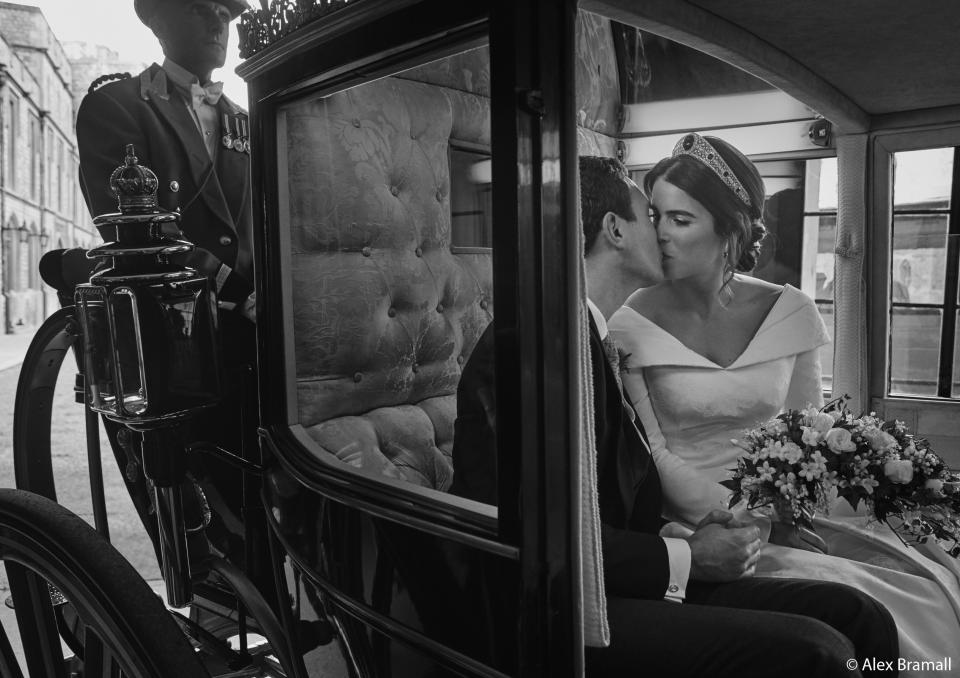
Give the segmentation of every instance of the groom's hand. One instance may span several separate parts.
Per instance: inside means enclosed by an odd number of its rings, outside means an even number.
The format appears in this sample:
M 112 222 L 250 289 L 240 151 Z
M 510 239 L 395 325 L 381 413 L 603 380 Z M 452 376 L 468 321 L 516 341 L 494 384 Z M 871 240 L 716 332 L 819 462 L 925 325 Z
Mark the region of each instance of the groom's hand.
M 698 526 L 696 530 L 688 539 L 691 550 L 691 565 L 690 578 L 695 581 L 728 582 L 753 575 L 761 547 L 760 532 L 758 526 L 738 527 L 725 527 L 730 523 L 732 516 L 725 519 L 713 515 L 727 512 L 713 511 Z M 712 515 L 714 520 L 708 522 Z

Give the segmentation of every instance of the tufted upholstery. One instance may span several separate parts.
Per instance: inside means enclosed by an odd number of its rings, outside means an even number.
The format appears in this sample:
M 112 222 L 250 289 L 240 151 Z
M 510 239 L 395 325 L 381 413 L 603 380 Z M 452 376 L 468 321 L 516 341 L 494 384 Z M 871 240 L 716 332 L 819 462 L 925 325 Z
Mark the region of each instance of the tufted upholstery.
M 576 27 L 577 43 L 576 68 L 576 98 L 578 129 L 578 150 L 581 155 L 597 155 L 616 157 L 619 137 L 622 126 L 618 72 L 611 22 L 597 14 L 580 11 Z
M 489 52 L 484 46 L 327 97 L 304 100 L 287 106 L 284 114 L 291 235 L 297 399 L 300 423 L 323 450 L 358 468 L 445 491 L 452 481 L 451 455 L 458 379 L 472 348 L 493 316 L 491 252 L 486 250 L 454 248 L 451 244 L 449 145 L 454 141 L 490 148 Z M 581 153 L 614 155 L 620 97 L 609 22 L 582 12 L 577 74 Z
M 489 147 L 488 60 L 483 47 L 434 66 L 422 68 L 326 97 L 299 102 L 286 110 L 295 319 L 294 328 L 300 422 L 315 441 L 347 463 L 429 487 L 446 490 L 452 478 L 451 454 L 457 382 L 467 356 L 493 314 L 490 252 L 456 253 L 451 248 L 450 186 L 448 148 L 451 139 Z M 418 76 L 438 84 L 415 80 Z

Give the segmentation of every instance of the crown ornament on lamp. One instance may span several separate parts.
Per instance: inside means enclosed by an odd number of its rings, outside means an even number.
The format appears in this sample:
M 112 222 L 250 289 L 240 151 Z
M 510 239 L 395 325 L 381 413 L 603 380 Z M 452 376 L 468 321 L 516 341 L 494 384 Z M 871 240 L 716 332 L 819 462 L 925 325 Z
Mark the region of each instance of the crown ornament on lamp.
M 254 55 L 293 32 L 314 21 L 337 12 L 357 0 L 259 0 L 261 9 L 248 10 L 241 15 L 238 27 L 240 56 L 245 59 Z
M 87 252 L 88 258 L 103 260 L 88 282 L 75 288 L 75 306 L 82 330 L 87 402 L 91 409 L 138 430 L 174 422 L 217 403 L 219 396 L 219 376 L 217 368 L 216 301 L 206 276 L 176 262 L 177 258 L 195 247 L 181 237 L 179 226 L 180 214 L 159 208 L 157 199 L 158 177 L 148 168 L 140 165 L 133 146 L 127 144 L 125 161 L 110 174 L 109 187 L 117 195 L 119 212 L 96 216 L 94 223 L 106 243 Z

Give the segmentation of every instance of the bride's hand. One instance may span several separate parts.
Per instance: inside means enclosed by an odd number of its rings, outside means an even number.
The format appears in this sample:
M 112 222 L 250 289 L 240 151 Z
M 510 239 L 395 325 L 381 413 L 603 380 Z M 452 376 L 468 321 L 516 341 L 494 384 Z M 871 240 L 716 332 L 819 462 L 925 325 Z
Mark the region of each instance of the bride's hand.
M 769 542 L 778 545 L 821 553 L 828 554 L 828 547 L 822 538 L 813 531 L 805 527 L 797 527 L 784 523 L 774 521 L 772 525 Z
M 763 544 L 769 542 L 771 538 L 771 519 L 757 511 L 748 511 L 742 503 L 733 508 L 732 512 L 727 514 L 731 516 L 726 525 L 729 528 L 736 528 L 754 526 L 758 527 L 760 540 Z M 718 512 L 712 511 L 711 514 Z

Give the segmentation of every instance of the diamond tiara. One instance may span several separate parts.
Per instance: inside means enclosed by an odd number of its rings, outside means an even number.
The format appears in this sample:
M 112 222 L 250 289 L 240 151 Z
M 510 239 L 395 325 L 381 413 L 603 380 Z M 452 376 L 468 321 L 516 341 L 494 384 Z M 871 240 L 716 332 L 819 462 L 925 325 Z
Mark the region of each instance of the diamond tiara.
M 675 146 L 672 153 L 672 157 L 683 155 L 690 155 L 698 160 L 715 172 L 728 188 L 733 191 L 738 198 L 748 206 L 752 206 L 751 199 L 736 175 L 719 153 L 715 150 L 709 142 L 697 133 L 689 133 L 680 139 Z

